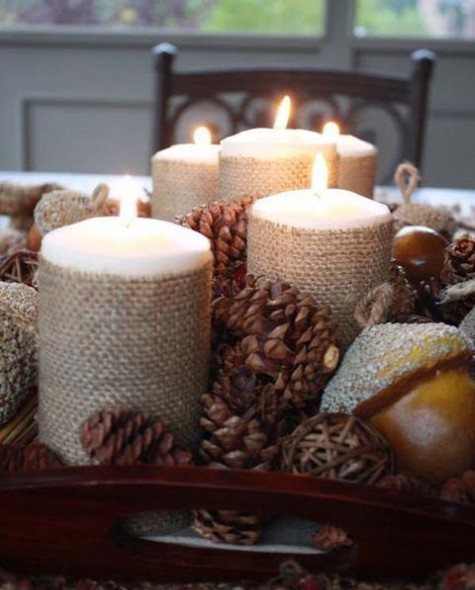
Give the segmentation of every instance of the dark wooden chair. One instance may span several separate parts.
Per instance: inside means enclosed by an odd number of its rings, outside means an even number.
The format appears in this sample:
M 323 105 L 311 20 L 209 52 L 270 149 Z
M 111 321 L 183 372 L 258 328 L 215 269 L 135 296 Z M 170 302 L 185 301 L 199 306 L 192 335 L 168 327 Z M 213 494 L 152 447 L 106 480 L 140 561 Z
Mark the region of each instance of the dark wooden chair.
M 351 133 L 376 144 L 380 148 L 391 147 L 391 157 L 385 174 L 379 174 L 379 181 L 387 181 L 392 175 L 397 164 L 404 160 L 410 161 L 420 168 L 422 162 L 430 80 L 436 57 L 431 51 L 422 49 L 411 53 L 412 72 L 409 77 L 355 71 L 327 70 L 311 68 L 247 68 L 205 69 L 175 72 L 173 66 L 178 52 L 176 47 L 168 43 L 161 43 L 153 48 L 154 64 L 156 76 L 154 114 L 153 153 L 176 142 L 176 129 L 181 119 L 191 108 L 211 108 L 221 114 L 218 126 L 211 124 L 216 140 L 244 129 L 259 126 L 271 126 L 275 103 L 285 94 L 290 94 L 294 106 L 290 126 L 319 130 L 327 119 L 338 120 L 346 133 Z M 371 113 L 377 116 L 376 123 L 371 121 Z

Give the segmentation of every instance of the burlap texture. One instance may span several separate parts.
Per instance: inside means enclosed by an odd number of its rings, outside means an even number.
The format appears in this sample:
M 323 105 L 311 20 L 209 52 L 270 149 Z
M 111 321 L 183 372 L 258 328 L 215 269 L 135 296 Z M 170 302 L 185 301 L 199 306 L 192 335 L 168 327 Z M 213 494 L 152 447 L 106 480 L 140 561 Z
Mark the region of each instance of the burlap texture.
M 107 403 L 120 404 L 161 417 L 176 435 L 178 444 L 189 449 L 199 440 L 199 397 L 206 390 L 210 331 L 211 261 L 196 271 L 168 277 L 125 278 L 64 269 L 40 258 L 39 272 L 39 399 L 38 422 L 40 439 L 70 464 L 86 464 L 88 459 L 79 440 L 79 425 L 95 410 Z
M 292 228 L 256 217 L 251 211 L 248 216 L 248 271 L 256 276 L 264 276 L 269 279 L 281 278 L 298 287 L 301 291 L 311 293 L 319 304 L 331 305 L 335 316 L 339 321 L 339 338 L 345 348 L 353 341 L 360 330 L 353 316 L 357 302 L 372 288 L 387 280 L 394 231 L 392 220 L 381 224 L 357 229 L 335 230 L 316 230 Z
M 217 163 L 196 163 L 178 160 L 170 160 L 153 157 L 152 162 L 153 194 L 151 199 L 152 217 L 169 221 L 174 221 L 175 217 L 187 214 L 195 207 L 211 203 L 217 199 L 218 169 Z
M 296 157 L 263 159 L 233 156 L 229 157 L 220 155 L 219 164 L 218 199 L 228 201 L 250 194 L 263 197 L 287 191 L 310 188 L 312 183 L 312 171 L 315 155 L 311 154 Z M 325 155 L 328 168 L 328 186 L 332 188 L 337 186 L 338 170 L 338 154 L 331 156 Z
M 367 197 L 373 198 L 374 187 L 375 183 L 377 152 L 363 156 L 340 156 L 339 163 L 337 184 L 338 188 L 348 190 Z

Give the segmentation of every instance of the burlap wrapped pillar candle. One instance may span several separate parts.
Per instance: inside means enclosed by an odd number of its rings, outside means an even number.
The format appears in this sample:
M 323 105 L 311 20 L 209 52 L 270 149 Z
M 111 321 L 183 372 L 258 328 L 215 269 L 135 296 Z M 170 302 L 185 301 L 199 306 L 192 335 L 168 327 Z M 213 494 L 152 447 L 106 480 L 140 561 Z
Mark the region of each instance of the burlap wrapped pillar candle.
M 369 198 L 373 197 L 375 183 L 376 169 L 378 150 L 374 145 L 351 135 L 340 134 L 338 126 L 334 122 L 329 122 L 324 127 L 323 134 L 327 139 L 335 141 L 339 158 L 337 182 L 336 186 L 341 189 L 351 191 Z
M 152 157 L 152 169 L 153 191 L 151 203 L 153 217 L 169 221 L 174 221 L 175 217 L 185 215 L 195 207 L 212 203 L 217 197 L 218 169 L 218 162 L 219 146 L 213 145 L 206 141 L 202 143 L 198 141 L 200 136 L 195 134 L 195 144 L 184 144 L 176 145 L 158 152 Z M 197 132 L 204 129 L 200 127 Z
M 388 278 L 393 232 L 392 216 L 386 206 L 350 192 L 335 189 L 319 191 L 317 195 L 311 190 L 282 193 L 258 200 L 249 212 L 248 235 L 248 268 L 250 273 L 271 279 L 280 278 L 313 295 L 318 303 L 330 305 L 339 322 L 339 334 L 343 347 L 348 346 L 357 335 L 359 328 L 353 316 L 357 302 L 372 288 L 383 282 Z
M 210 308 L 212 261 L 208 240 L 196 232 L 162 221 L 138 218 L 126 224 L 119 217 L 91 219 L 50 232 L 43 241 L 39 269 L 40 294 L 39 299 L 39 437 L 69 464 L 86 464 L 89 460 L 80 443 L 79 426 L 91 413 L 109 403 L 120 404 L 161 417 L 176 435 L 178 444 L 189 449 L 195 445 L 199 437 L 199 396 L 206 390 L 208 354 L 210 339 Z
M 218 194 L 219 200 L 230 200 L 248 195 L 266 196 L 285 191 L 308 188 L 311 183 L 313 161 L 318 153 L 324 155 L 329 167 L 329 186 L 336 186 L 338 171 L 338 158 L 335 143 L 312 131 L 293 129 L 267 129 L 263 128 L 244 131 L 221 141 L 221 151 L 219 159 L 219 171 Z

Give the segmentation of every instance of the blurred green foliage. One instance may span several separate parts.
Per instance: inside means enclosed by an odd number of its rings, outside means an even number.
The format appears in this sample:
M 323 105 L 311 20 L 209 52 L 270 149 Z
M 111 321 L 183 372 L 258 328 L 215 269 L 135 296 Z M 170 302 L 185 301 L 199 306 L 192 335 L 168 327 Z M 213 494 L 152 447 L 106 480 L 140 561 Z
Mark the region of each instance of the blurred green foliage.
M 136 26 L 151 26 L 212 33 L 225 33 L 229 32 L 263 34 L 303 35 L 314 36 L 324 34 L 325 0 L 0 0 L 0 22 L 7 25 L 19 23 L 40 24 Z M 356 35 L 399 36 L 423 36 L 431 34 L 421 14 L 418 0 L 354 0 L 356 6 L 355 31 Z M 433 9 L 442 15 L 444 11 L 442 5 L 445 0 L 434 0 Z M 451 0 L 451 4 L 460 3 L 464 0 Z M 327 0 L 334 3 L 340 0 Z

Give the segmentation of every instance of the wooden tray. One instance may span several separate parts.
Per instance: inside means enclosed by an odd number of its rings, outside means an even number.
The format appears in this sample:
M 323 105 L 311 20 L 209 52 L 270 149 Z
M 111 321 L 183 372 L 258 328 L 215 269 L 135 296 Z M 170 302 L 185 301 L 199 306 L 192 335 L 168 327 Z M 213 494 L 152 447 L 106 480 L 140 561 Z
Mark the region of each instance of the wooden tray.
M 101 578 L 105 577 L 170 581 L 201 581 L 268 578 L 275 575 L 281 562 L 292 557 L 311 572 L 343 570 L 380 579 L 392 577 L 416 579 L 455 563 L 474 560 L 475 554 L 475 508 L 434 499 L 372 487 L 284 474 L 183 467 L 147 467 L 74 467 L 37 473 L 4 475 L 0 480 L 0 563 L 4 568 L 23 573 L 58 573 Z M 124 516 L 139 512 L 192 507 L 213 507 L 244 510 L 269 516 L 284 516 L 343 526 L 357 542 L 353 547 L 320 554 L 315 552 L 263 551 L 259 545 L 251 552 L 214 544 L 212 548 L 181 546 L 166 540 L 156 542 L 137 538 L 126 533 L 123 526 Z

